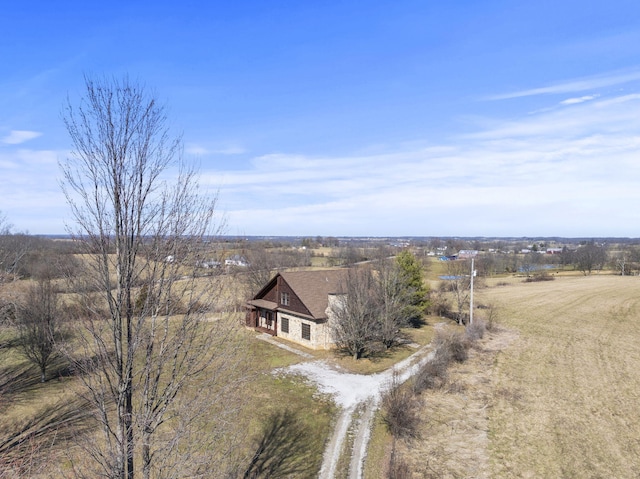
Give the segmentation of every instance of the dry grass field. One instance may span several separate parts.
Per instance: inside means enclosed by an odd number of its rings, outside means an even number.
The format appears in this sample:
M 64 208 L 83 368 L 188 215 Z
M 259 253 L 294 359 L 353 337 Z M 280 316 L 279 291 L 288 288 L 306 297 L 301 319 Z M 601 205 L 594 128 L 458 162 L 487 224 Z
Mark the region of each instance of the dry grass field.
M 640 415 L 637 410 L 640 392 L 640 278 L 600 274 L 586 277 L 580 275 L 558 276 L 555 281 L 528 283 L 516 278 L 487 281 L 487 287 L 477 292 L 478 304 L 492 304 L 497 307 L 500 329 L 489 333 L 472 349 L 468 362 L 451 367 L 448 385 L 444 389 L 423 393 L 421 438 L 410 443 L 399 443 L 399 456 L 409 465 L 414 478 L 640 478 Z M 385 476 L 370 474 L 371 478 Z
M 640 278 L 607 275 L 561 277 L 551 282 L 507 285 L 482 291 L 481 300 L 498 305 L 502 324 L 519 332 L 519 339 L 497 356 L 494 403 L 489 413 L 489 449 L 492 477 L 529 477 L 636 478 L 640 476 L 640 416 L 638 409 L 640 390 Z

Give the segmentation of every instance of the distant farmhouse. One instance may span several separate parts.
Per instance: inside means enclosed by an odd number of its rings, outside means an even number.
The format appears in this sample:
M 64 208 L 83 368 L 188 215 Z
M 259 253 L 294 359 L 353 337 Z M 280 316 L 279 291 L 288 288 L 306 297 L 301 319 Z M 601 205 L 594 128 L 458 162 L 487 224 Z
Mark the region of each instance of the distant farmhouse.
M 248 261 L 242 256 L 241 256 L 237 254 L 231 256 L 225 260 L 225 266 L 229 266 L 246 267 L 249 265 Z
M 305 346 L 312 349 L 330 349 L 333 345 L 329 327 L 331 311 L 330 306 L 340 293 L 340 287 L 346 280 L 348 269 L 334 270 L 296 271 L 279 273 L 264 286 L 247 304 L 246 325 L 258 330 Z

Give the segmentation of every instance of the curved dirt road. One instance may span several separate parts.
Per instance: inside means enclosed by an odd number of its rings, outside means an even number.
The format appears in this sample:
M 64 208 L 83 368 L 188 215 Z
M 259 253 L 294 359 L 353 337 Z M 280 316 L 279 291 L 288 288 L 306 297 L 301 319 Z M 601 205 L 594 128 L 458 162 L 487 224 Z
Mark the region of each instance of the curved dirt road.
M 361 412 L 355 433 L 355 438 L 352 450 L 349 471 L 349 479 L 362 479 L 363 470 L 373 417 L 383 392 L 388 388 L 395 373 L 400 384 L 417 372 L 422 365 L 432 359 L 433 354 L 428 354 L 429 345 L 420 348 L 412 355 L 382 373 L 363 375 L 341 372 L 332 368 L 329 364 L 323 361 L 313 361 L 300 363 L 280 370 L 285 373 L 303 375 L 316 384 L 321 392 L 331 394 L 341 410 L 331 438 L 325 449 L 319 479 L 334 479 L 346 435 L 356 410 Z

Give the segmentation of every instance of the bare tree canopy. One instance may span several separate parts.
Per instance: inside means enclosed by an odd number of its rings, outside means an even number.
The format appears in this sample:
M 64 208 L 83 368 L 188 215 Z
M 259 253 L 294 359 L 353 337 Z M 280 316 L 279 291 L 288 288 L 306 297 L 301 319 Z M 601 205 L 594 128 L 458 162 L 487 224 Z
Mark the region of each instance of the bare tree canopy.
M 332 337 L 337 346 L 357 359 L 381 349 L 387 349 L 403 342 L 405 338 L 401 328 L 408 326 L 417 313 L 415 307 L 415 289 L 408 284 L 405 272 L 396 261 L 380 260 L 375 263 L 375 271 L 367 268 L 350 269 L 344 282 L 340 287 L 340 293 L 329 302 L 333 317 L 330 325 Z
M 445 262 L 447 277 L 445 281 L 446 288 L 453 293 L 457 309 L 457 319 L 459 324 L 463 324 L 466 316 L 466 309 L 469 304 L 470 296 L 470 261 L 466 260 L 456 260 Z
M 374 279 L 374 297 L 370 299 L 375 308 L 375 315 L 378 324 L 377 337 L 384 346 L 388 348 L 400 343 L 405 339 L 400 328 L 408 326 L 417 314 L 414 304 L 415 294 L 415 289 L 407 284 L 406 277 L 397 261 L 387 260 L 381 260 L 376 263 L 376 275 Z
M 140 472 L 145 477 L 183 477 L 206 466 L 206 457 L 196 455 L 184 442 L 191 415 L 206 414 L 208 407 L 192 398 L 187 402 L 183 395 L 186 387 L 197 379 L 199 387 L 188 390 L 214 395 L 217 388 L 231 388 L 235 355 L 228 351 L 237 344 L 233 328 L 224 319 L 211 323 L 204 321 L 218 292 L 215 278 L 197 282 L 196 267 L 204 258 L 207 238 L 218 233 L 214 224 L 215 200 L 200 195 L 196 175 L 181 159 L 181 140 L 170 135 L 164 109 L 146 88 L 128 79 L 96 80 L 86 77 L 86 91 L 77 106 L 68 101 L 63 119 L 74 146 L 73 155 L 61 165 L 64 175 L 63 188 L 77 226 L 72 232 L 85 247 L 89 272 L 83 279 L 91 283 L 83 290 L 96 292 L 84 296 L 86 333 L 82 354 L 76 361 L 104 435 L 88 451 L 100 468 L 84 474 L 99 474 L 105 477 L 131 479 Z M 207 379 L 203 375 L 213 363 L 217 372 Z M 181 456 L 190 458 L 177 466 Z
M 360 270 L 352 269 L 348 272 L 347 278 L 340 288 L 341 294 L 336 296 L 330 305 L 334 318 L 331 327 L 332 337 L 338 347 L 350 354 L 356 359 L 361 358 L 369 349 L 372 341 L 376 340 L 378 325 L 376 318 L 376 307 L 372 300 L 375 296 L 375 285 L 373 276 L 371 271 L 367 269 Z
M 13 232 L 13 226 L 8 220 L 4 213 L 0 210 L 0 283 L 7 279 L 16 278 L 19 265 L 21 261 L 28 252 L 30 245 L 30 237 L 26 234 Z
M 51 280 L 43 279 L 38 281 L 30 287 L 21 305 L 16 310 L 16 322 L 20 346 L 24 355 L 28 360 L 39 368 L 41 376 L 41 382 L 45 382 L 47 369 L 57 357 L 59 353 L 59 342 L 63 339 L 62 324 L 58 302 L 58 298 Z
M 576 263 L 576 267 L 585 275 L 589 275 L 594 270 L 601 270 L 607 260 L 607 254 L 606 249 L 602 246 L 596 244 L 592 241 L 584 245 L 582 245 L 574 252 L 574 258 Z

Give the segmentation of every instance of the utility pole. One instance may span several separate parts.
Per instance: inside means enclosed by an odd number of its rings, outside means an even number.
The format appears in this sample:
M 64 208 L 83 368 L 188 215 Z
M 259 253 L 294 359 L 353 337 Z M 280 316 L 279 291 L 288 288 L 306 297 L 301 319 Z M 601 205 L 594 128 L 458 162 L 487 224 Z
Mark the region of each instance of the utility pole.
M 471 261 L 471 266 L 470 287 L 470 313 L 469 324 L 473 324 L 473 289 L 475 272 L 474 267 L 474 259 L 472 256 Z

